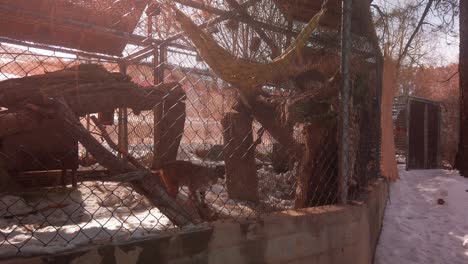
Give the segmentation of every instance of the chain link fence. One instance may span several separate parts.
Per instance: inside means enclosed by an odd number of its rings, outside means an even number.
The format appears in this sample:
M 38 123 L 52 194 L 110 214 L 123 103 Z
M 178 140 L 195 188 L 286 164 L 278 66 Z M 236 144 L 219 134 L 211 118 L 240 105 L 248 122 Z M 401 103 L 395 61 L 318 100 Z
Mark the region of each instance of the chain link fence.
M 210 33 L 219 46 L 243 62 L 267 64 L 296 44 L 293 40 L 322 5 L 311 4 L 306 21 L 287 14 L 293 10 L 281 1 L 175 1 L 171 4 L 164 1 L 63 1 L 37 3 L 23 2 L 0 4 L 1 22 L 12 27 L 0 31 L 0 257 L 25 256 L 63 251 L 86 245 L 142 238 L 206 222 L 229 220 L 254 219 L 273 212 L 304 207 L 336 204 L 339 196 L 339 134 L 342 117 L 339 93 L 340 29 L 329 25 L 318 27 L 307 40 L 300 56 L 306 65 L 287 78 L 258 87 L 255 95 L 244 101 L 244 90 L 225 80 L 214 65 L 208 64 L 198 46 L 174 15 L 174 7 L 188 15 L 203 30 Z M 352 39 L 352 66 L 350 116 L 348 199 L 357 199 L 371 182 L 379 177 L 380 156 L 380 82 L 381 68 L 377 49 L 369 38 L 355 33 Z

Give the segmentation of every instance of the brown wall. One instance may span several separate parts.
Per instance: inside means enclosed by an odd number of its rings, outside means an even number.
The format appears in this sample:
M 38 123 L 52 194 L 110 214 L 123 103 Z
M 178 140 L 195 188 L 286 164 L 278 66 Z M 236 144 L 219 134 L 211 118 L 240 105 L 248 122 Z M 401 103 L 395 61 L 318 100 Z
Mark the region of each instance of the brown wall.
M 14 259 L 0 263 L 73 263 L 163 263 L 174 264 L 197 263 L 217 263 L 226 264 L 259 263 L 285 264 L 314 263 L 332 264 L 353 263 L 361 264 L 371 263 L 380 232 L 385 207 L 388 193 L 388 185 L 383 181 L 379 181 L 371 187 L 369 193 L 363 196 L 361 202 L 355 202 L 351 205 L 343 206 L 330 206 L 311 208 L 295 211 L 288 211 L 277 213 L 264 217 L 258 221 L 216 223 L 212 226 L 178 232 L 173 235 L 169 234 L 155 238 L 128 243 L 97 246 L 58 255 L 25 259 Z

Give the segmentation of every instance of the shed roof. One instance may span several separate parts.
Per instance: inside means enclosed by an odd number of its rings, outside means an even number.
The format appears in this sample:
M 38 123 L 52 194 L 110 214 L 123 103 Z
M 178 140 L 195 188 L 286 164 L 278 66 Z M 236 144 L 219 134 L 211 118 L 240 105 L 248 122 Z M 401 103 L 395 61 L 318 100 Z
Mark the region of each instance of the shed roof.
M 146 5 L 146 1 L 141 0 L 35 0 L 0 0 L 0 24 L 8 26 L 0 26 L 0 35 L 15 39 L 66 47 L 91 52 L 120 56 L 128 41 L 128 35 L 133 32 L 139 20 Z

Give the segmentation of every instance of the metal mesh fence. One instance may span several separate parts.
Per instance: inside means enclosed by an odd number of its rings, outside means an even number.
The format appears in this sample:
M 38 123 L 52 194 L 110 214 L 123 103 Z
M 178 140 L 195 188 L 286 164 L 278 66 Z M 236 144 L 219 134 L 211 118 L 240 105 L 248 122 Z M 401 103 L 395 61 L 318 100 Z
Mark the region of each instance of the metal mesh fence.
M 338 84 L 340 34 L 337 28 L 321 26 L 310 37 L 301 56 L 303 60 L 312 61 L 300 73 L 278 82 L 262 85 L 251 106 L 242 101 L 242 90 L 223 79 L 213 65 L 208 65 L 194 43 L 182 29 L 165 1 L 58 1 L 50 10 L 19 1 L 0 5 L 0 13 L 8 11 L 22 16 L 7 16 L 0 22 L 18 26 L 16 32 L 0 29 L 0 257 L 42 254 L 72 249 L 85 245 L 142 238 L 203 222 L 233 219 L 255 219 L 270 212 L 338 203 L 339 130 L 342 121 Z M 238 2 L 224 1 L 178 1 L 176 6 L 213 37 L 219 45 L 231 54 L 248 62 L 267 63 L 285 51 L 305 24 L 288 17 L 276 0 Z M 352 36 L 353 72 L 350 111 L 350 154 L 349 199 L 356 199 L 371 181 L 379 176 L 380 131 L 378 51 L 366 37 Z

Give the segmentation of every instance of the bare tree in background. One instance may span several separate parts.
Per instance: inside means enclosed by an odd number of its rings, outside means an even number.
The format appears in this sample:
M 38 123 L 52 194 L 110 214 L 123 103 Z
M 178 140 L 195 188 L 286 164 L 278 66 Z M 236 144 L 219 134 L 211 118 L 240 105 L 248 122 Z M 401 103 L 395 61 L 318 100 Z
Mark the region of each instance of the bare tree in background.
M 373 5 L 375 12 L 375 20 L 380 42 L 385 58 L 390 58 L 396 62 L 397 73 L 395 86 L 398 87 L 396 93 L 400 95 L 407 95 L 411 93 L 411 83 L 400 83 L 399 77 L 403 69 L 419 68 L 429 61 L 434 55 L 434 45 L 438 40 L 437 36 L 455 36 L 454 25 L 459 12 L 458 0 L 419 0 L 397 1 L 379 0 L 374 2 Z

